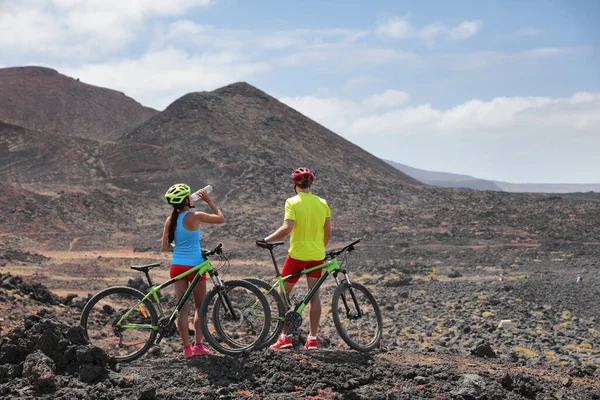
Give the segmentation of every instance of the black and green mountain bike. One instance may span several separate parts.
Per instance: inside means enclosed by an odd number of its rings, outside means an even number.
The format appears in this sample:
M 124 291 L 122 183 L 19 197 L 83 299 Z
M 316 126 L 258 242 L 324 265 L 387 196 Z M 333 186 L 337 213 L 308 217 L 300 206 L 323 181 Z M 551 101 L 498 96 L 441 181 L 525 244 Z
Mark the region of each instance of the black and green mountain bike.
M 135 360 L 147 352 L 152 345 L 160 343 L 162 339 L 174 336 L 177 332 L 175 322 L 179 313 L 203 274 L 207 272 L 215 286 L 207 293 L 200 310 L 201 328 L 205 339 L 211 347 L 224 354 L 234 356 L 244 354 L 261 346 L 269 334 L 271 315 L 268 301 L 260 289 L 248 281 L 240 280 L 223 281 L 208 259 L 215 254 L 224 257 L 221 245 L 210 251 L 203 250 L 204 262 L 189 270 L 157 286 L 153 284 L 149 274 L 150 269 L 160 266 L 160 263 L 130 267 L 144 273 L 148 281 L 149 291 L 145 294 L 131 287 L 121 286 L 107 288 L 94 295 L 84 307 L 80 321 L 91 343 L 103 349 L 110 355 L 122 362 Z M 170 314 L 165 314 L 158 295 L 160 291 L 178 280 L 186 278 L 189 274 L 195 274 L 194 278 L 174 309 Z M 222 337 L 236 337 L 234 346 Z
M 245 279 L 262 289 L 269 300 L 272 313 L 271 329 L 267 338 L 261 347 L 265 347 L 275 342 L 282 330 L 284 323 L 288 325 L 288 334 L 292 333 L 303 323 L 301 314 L 317 291 L 329 275 L 333 275 L 337 285 L 333 294 L 331 305 L 332 318 L 338 333 L 345 343 L 353 349 L 364 352 L 373 350 L 378 346 L 382 335 L 383 323 L 380 309 L 373 295 L 366 287 L 359 283 L 351 281 L 346 269 L 341 268 L 337 257 L 344 255 L 341 265 L 344 265 L 345 256 L 355 250 L 355 245 L 361 241 L 357 240 L 340 249 L 326 252 L 325 263 L 287 276 L 281 276 L 273 251 L 275 247 L 284 244 L 284 242 L 275 242 L 255 241 L 258 246 L 269 250 L 277 279 L 272 285 L 260 279 L 250 278 Z M 294 307 L 283 284 L 288 279 L 304 275 L 319 269 L 324 269 L 322 275 L 315 284 Z M 221 336 L 233 346 L 243 345 L 225 334 Z M 283 298 L 276 289 L 280 288 Z

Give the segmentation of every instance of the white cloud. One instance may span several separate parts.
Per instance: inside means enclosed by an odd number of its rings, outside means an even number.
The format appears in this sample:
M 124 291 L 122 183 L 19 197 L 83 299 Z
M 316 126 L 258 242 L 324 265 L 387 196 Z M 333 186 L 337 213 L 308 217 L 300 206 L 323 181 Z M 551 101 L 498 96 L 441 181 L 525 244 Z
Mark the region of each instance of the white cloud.
M 418 38 L 425 42 L 428 46 L 432 46 L 438 37 L 442 36 L 449 40 L 462 40 L 467 39 L 477 34 L 483 28 L 483 23 L 477 20 L 471 21 L 465 21 L 453 27 L 438 23 L 429 24 L 422 28 L 418 28 L 411 23 L 408 17 L 393 17 L 385 21 L 379 23 L 376 29 L 376 34 L 384 38 L 401 39 Z
M 97 57 L 115 52 L 133 41 L 139 33 L 145 29 L 145 22 L 154 17 L 167 17 L 178 16 L 194 8 L 210 5 L 210 0 L 172 0 L 168 2 L 161 0 L 39 0 L 5 0 L 0 3 L 0 26 L 2 30 L 0 37 L 0 52 L 16 52 L 20 54 L 49 55 L 60 56 L 69 55 L 74 58 L 84 59 Z
M 337 28 L 329 29 L 304 29 L 286 30 L 254 35 L 248 32 L 244 36 L 251 42 L 267 49 L 271 49 L 277 51 L 294 48 L 305 50 L 336 49 L 349 47 L 368 35 L 367 31 Z
M 27 2 L 22 3 L 20 2 L 7 1 L 0 4 L 0 25 L 2 34 L 0 36 L 0 49 L 17 49 L 22 46 L 33 49 L 49 44 L 53 42 L 63 40 L 65 33 L 61 24 L 42 10 L 30 7 Z
M 400 39 L 406 39 L 412 37 L 415 33 L 415 29 L 412 25 L 408 20 L 408 18 L 393 17 L 378 25 L 376 29 L 376 33 L 380 36 L 384 37 Z
M 449 29 L 448 34 L 448 39 L 453 40 L 463 40 L 471 37 L 478 33 L 481 29 L 483 25 L 481 21 L 468 21 L 464 22 L 453 28 Z
M 426 26 L 420 30 L 416 32 L 416 36 L 425 42 L 428 46 L 432 46 L 437 38 L 439 36 L 447 32 L 447 28 L 445 26 L 437 24 L 431 24 Z
M 352 90 L 356 88 L 365 87 L 370 85 L 377 84 L 384 81 L 380 78 L 376 77 L 367 75 L 363 75 L 361 76 L 357 76 L 352 78 L 345 83 L 343 89 L 344 91 L 348 91 Z
M 143 104 L 159 109 L 162 109 L 177 98 L 189 92 L 215 89 L 233 82 L 247 79 L 270 70 L 269 64 L 264 62 L 253 62 L 246 59 L 243 54 L 227 52 L 192 54 L 178 48 L 169 47 L 147 53 L 138 59 L 130 59 L 94 64 L 86 64 L 79 67 L 66 67 L 58 68 L 60 72 L 94 85 L 113 88 L 122 91 Z
M 429 104 L 399 106 L 391 109 L 383 107 L 369 109 L 365 104 L 378 95 L 354 101 L 336 97 L 322 98 L 311 96 L 280 99 L 285 103 L 381 158 L 393 160 L 421 168 L 469 174 L 485 178 L 518 182 L 530 181 L 549 182 L 599 182 L 597 151 L 600 146 L 600 93 L 578 92 L 563 98 L 541 97 L 498 97 L 487 101 L 474 99 L 447 109 L 437 109 Z
M 170 39 L 183 36 L 196 35 L 206 31 L 206 27 L 189 20 L 179 20 L 174 22 L 169 25 L 167 35 L 166 33 L 166 38 Z
M 554 129 L 564 129 L 585 130 L 593 127 L 600 133 L 600 93 L 578 92 L 567 98 L 533 97 L 498 97 L 489 101 L 472 100 L 445 110 L 438 110 L 427 104 L 402 108 L 409 98 L 409 93 L 389 90 L 379 94 L 369 96 L 359 102 L 337 98 L 321 98 L 309 96 L 280 99 L 285 103 L 328 127 L 332 125 L 342 126 L 341 134 L 351 134 L 355 136 L 376 134 L 389 135 L 411 135 L 416 133 L 434 135 L 440 134 L 462 136 L 472 131 L 479 135 L 489 131 L 511 134 L 517 132 L 522 133 L 524 126 L 548 127 Z M 543 136 L 544 132 L 538 132 L 534 134 Z M 385 111 L 386 107 L 395 109 Z
M 542 48 L 536 48 L 528 50 L 515 52 L 499 51 L 484 51 L 460 54 L 462 53 L 445 54 L 438 56 L 446 63 L 458 69 L 478 69 L 510 61 L 526 60 L 550 58 L 572 54 L 580 50 L 576 48 L 544 47 Z
M 375 110 L 386 108 L 393 108 L 398 107 L 407 103 L 410 97 L 408 93 L 400 91 L 394 90 L 386 90 L 385 92 L 378 94 L 370 96 L 363 100 L 362 104 L 370 109 Z

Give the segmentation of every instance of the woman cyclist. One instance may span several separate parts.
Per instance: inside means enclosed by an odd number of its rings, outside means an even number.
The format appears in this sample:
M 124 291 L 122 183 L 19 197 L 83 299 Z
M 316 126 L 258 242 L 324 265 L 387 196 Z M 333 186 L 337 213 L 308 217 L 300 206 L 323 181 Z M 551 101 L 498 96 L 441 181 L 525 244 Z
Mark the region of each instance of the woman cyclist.
M 191 212 L 193 201 L 190 195 L 190 187 L 185 184 L 175 184 L 169 188 L 165 195 L 167 203 L 173 206 L 172 214 L 166 219 L 162 239 L 162 251 L 173 253 L 171 260 L 170 277 L 173 278 L 203 262 L 200 243 L 200 223 L 222 224 L 225 220 L 223 214 L 204 189 L 197 192 L 200 199 L 207 203 L 213 214 L 202 212 Z M 185 358 L 208 354 L 209 350 L 202 343 L 202 336 L 199 317 L 200 307 L 206 294 L 206 274 L 204 274 L 193 290 L 195 310 L 194 320 L 195 342 L 194 346 L 190 346 L 189 333 L 188 308 L 187 301 L 179 314 L 177 320 L 177 326 L 184 345 L 183 352 Z M 187 289 L 195 274 L 190 274 L 184 279 L 179 280 L 174 283 L 176 294 L 178 301 Z

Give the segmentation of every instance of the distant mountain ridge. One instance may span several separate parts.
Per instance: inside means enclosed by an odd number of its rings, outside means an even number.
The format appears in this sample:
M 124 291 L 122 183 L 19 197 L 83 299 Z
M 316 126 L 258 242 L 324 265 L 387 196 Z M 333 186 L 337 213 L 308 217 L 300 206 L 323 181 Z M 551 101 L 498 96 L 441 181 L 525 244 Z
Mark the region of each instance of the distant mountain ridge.
M 391 165 L 392 165 L 408 175 L 424 183 L 436 186 L 445 187 L 456 187 L 469 188 L 479 190 L 503 191 L 503 189 L 491 181 L 476 178 L 466 175 L 462 175 L 443 172 L 431 171 L 424 170 L 412 167 L 392 161 L 385 160 Z
M 397 168 L 408 175 L 426 184 L 443 187 L 459 187 L 480 190 L 484 190 L 501 191 L 519 193 L 560 193 L 593 192 L 600 193 L 600 184 L 559 184 L 537 183 L 528 183 L 518 184 L 500 181 L 487 180 L 465 175 L 419 169 L 402 164 L 394 161 L 387 160 L 385 161 Z

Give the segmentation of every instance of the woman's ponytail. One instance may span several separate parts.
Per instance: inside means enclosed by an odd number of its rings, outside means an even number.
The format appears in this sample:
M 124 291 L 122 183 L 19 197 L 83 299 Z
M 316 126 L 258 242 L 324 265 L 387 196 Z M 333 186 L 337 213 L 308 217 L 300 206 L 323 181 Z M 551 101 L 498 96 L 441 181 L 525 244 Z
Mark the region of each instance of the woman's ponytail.
M 174 242 L 175 229 L 177 225 L 177 221 L 179 213 L 179 209 L 174 207 L 171 216 L 168 229 L 168 243 L 170 244 Z
M 187 197 L 183 203 L 179 204 L 172 204 L 173 208 L 174 208 L 170 219 L 168 230 L 168 243 L 170 244 L 174 242 L 175 229 L 177 225 L 177 221 L 180 211 L 187 206 L 189 207 L 190 205 L 189 197 Z

